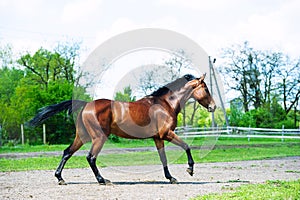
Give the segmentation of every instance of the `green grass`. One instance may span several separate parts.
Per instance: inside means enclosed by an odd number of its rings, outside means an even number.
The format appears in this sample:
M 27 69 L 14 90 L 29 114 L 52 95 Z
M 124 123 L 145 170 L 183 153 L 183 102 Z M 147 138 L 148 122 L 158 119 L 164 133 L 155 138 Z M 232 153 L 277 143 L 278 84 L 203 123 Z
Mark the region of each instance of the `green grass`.
M 211 194 L 197 197 L 192 200 L 226 200 L 231 199 L 236 200 L 259 199 L 257 200 L 270 199 L 274 200 L 289 199 L 300 199 L 300 178 L 299 180 L 286 182 L 288 181 L 268 181 L 264 184 L 252 184 L 242 185 L 232 192 L 225 193 L 221 194 Z
M 187 138 L 183 140 L 189 144 L 189 145 L 194 146 L 203 146 L 201 145 L 210 146 L 216 146 L 218 149 L 218 146 L 244 145 L 250 146 L 265 145 L 274 145 L 289 144 L 291 143 L 300 145 L 300 140 L 286 140 L 282 143 L 280 139 L 264 139 L 256 138 L 248 142 L 247 138 L 219 138 L 217 141 L 213 138 L 197 138 L 193 139 L 191 138 Z M 0 153 L 16 153 L 35 152 L 58 151 L 62 151 L 70 145 L 65 144 L 63 145 L 31 145 L 25 144 L 27 145 L 7 146 L 0 146 Z M 153 139 L 137 140 L 130 140 L 121 138 L 119 143 L 114 143 L 110 141 L 107 141 L 104 146 L 105 149 L 114 148 L 124 148 L 147 147 L 154 147 L 155 145 Z M 88 143 L 81 147 L 82 150 L 89 150 L 92 144 Z M 166 142 L 166 146 L 173 146 L 173 144 Z
M 36 152 L 57 151 L 62 151 L 68 147 L 69 146 L 68 144 L 56 145 L 32 145 L 24 144 L 26 145 L 8 146 L 4 146 L 0 147 L 0 154 L 3 153 L 17 153 Z M 114 143 L 110 141 L 107 141 L 104 146 L 104 148 L 127 148 L 142 147 L 155 146 L 153 139 L 139 140 L 128 140 L 122 139 L 120 143 Z M 91 143 L 87 143 L 81 147 L 81 150 L 89 150 L 91 146 Z
M 25 144 L 27 145 L 8 146 L 4 146 L 0 147 L 0 153 L 17 153 L 34 152 L 51 151 L 63 151 L 66 147 L 67 149 L 68 145 L 29 145 Z
M 234 148 L 207 150 L 191 150 L 196 163 L 211 162 L 225 162 L 245 160 L 251 160 L 291 156 L 300 156 L 300 144 L 291 144 L 283 143 L 279 145 L 268 147 Z M 157 152 L 134 152 L 132 153 L 99 155 L 97 161 L 99 166 L 105 167 L 106 166 L 147 165 L 154 164 L 160 164 L 159 156 Z M 13 171 L 36 170 L 52 170 L 56 168 L 60 160 L 60 157 L 39 157 L 35 158 L 13 159 L 0 159 L 0 171 Z M 170 164 L 178 164 L 187 163 L 185 151 L 173 150 L 166 152 Z M 75 156 L 70 159 L 66 165 L 66 168 L 83 168 L 88 166 L 85 156 Z

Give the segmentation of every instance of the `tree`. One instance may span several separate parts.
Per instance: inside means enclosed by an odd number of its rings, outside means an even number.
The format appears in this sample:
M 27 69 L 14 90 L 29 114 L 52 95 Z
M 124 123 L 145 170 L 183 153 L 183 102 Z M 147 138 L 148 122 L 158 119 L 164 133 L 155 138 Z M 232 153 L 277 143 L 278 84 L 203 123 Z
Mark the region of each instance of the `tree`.
M 80 59 L 80 48 L 81 42 L 77 42 L 71 41 L 73 42 L 58 43 L 54 49 L 54 52 L 62 58 L 56 60 L 61 67 L 61 71 L 62 69 L 64 72 L 65 78 L 69 81 L 73 82 L 75 87 L 79 86 L 79 82 L 82 77 L 88 75 L 83 72 L 78 64 Z M 68 67 L 71 66 L 73 67 Z M 91 83 L 86 83 L 89 84 Z
M 191 67 L 191 61 L 190 59 L 182 49 L 179 49 L 177 52 L 173 53 L 173 55 L 170 59 L 165 61 L 165 64 L 168 68 L 168 73 L 165 80 L 167 81 L 172 80 L 174 80 L 178 78 L 182 75 L 182 71 L 185 69 L 190 69 Z
M 277 70 L 277 76 L 280 81 L 277 83 L 278 87 L 279 94 L 282 94 L 282 97 L 284 109 L 286 114 L 287 114 L 291 111 L 294 106 L 296 106 L 299 100 L 300 94 L 300 75 L 299 71 L 300 65 L 300 59 L 298 60 L 291 60 L 291 58 L 287 55 L 282 55 L 280 58 L 280 66 Z
M 238 98 L 236 98 L 230 101 L 230 110 L 229 117 L 230 125 L 233 126 L 238 126 L 244 113 L 243 110 L 243 104 L 242 99 Z
M 59 53 L 51 51 L 41 48 L 33 55 L 27 54 L 21 57 L 18 61 L 19 64 L 25 67 L 26 75 L 32 79 L 37 84 L 41 84 L 47 91 L 49 82 L 58 80 L 63 79 L 70 83 L 70 84 L 74 84 L 75 80 L 74 75 L 75 77 L 74 63 L 68 58 L 62 57 Z
M 21 57 L 18 61 L 21 65 L 25 67 L 25 72 L 26 74 L 20 86 L 16 88 L 17 94 L 18 94 L 15 98 L 16 105 L 23 109 L 24 115 L 20 121 L 26 121 L 33 116 L 37 109 L 44 106 L 54 104 L 67 99 L 72 99 L 73 92 L 75 88 L 78 96 L 78 90 L 81 94 L 81 98 L 88 99 L 90 98 L 85 94 L 85 90 L 80 86 L 75 87 L 74 84 L 78 80 L 76 77 L 75 62 L 77 54 L 77 48 L 73 49 L 68 47 L 61 47 L 61 49 L 57 47 L 56 51 L 51 51 L 41 48 L 33 55 L 27 54 Z M 67 117 L 66 112 L 53 117 L 45 122 L 47 126 L 47 131 L 50 133 L 47 138 L 50 143 L 68 143 L 72 135 L 75 135 L 75 128 L 73 119 Z M 30 138 L 34 138 L 32 134 Z M 31 93 L 35 90 L 34 94 Z
M 0 109 L 0 124 L 2 127 L 2 137 L 6 140 L 14 140 L 18 141 L 20 137 L 20 124 L 24 123 L 34 116 L 39 108 L 59 102 L 68 99 L 72 99 L 74 89 L 79 97 L 84 100 L 90 100 L 90 98 L 86 93 L 85 88 L 79 85 L 73 86 L 78 79 L 75 68 L 77 60 L 76 53 L 69 57 L 61 51 L 61 55 L 58 51 L 52 51 L 41 48 L 32 55 L 28 53 L 22 56 L 16 61 L 12 60 L 8 68 L 6 62 L 1 62 L 2 66 L 0 69 L 0 102 L 2 106 Z M 75 132 L 74 120 L 65 113 L 61 113 L 46 121 L 47 131 L 47 141 L 50 143 L 69 143 L 71 137 Z M 42 143 L 41 131 L 41 126 L 34 129 L 25 126 L 25 137 L 33 143 Z M 65 48 L 65 51 L 70 50 L 70 48 Z M 8 55 L 3 53 L 0 55 Z
M 132 90 L 130 86 L 128 86 L 123 89 L 123 92 L 117 92 L 114 98 L 114 100 L 118 101 L 127 102 L 131 102 L 136 101 L 136 97 L 134 96 L 132 96 Z M 110 140 L 114 142 L 118 143 L 120 142 L 120 138 L 117 136 L 113 134 L 112 133 L 109 137 Z
M 223 75 L 229 88 L 238 92 L 239 92 L 243 105 L 244 112 L 240 112 L 232 107 L 230 115 L 231 124 L 244 124 L 241 120 L 248 120 L 252 126 L 255 120 L 255 126 L 260 127 L 276 127 L 284 121 L 286 123 L 291 125 L 289 112 L 294 109 L 294 127 L 296 127 L 297 115 L 297 106 L 300 95 L 300 75 L 299 70 L 300 60 L 292 59 L 287 55 L 281 52 L 260 50 L 256 50 L 251 47 L 247 41 L 242 45 L 234 45 L 228 48 L 223 49 L 222 55 L 225 61 L 223 66 L 219 69 Z
M 131 102 L 136 101 L 136 97 L 134 96 L 132 96 L 132 90 L 130 86 L 128 86 L 124 88 L 123 91 L 124 92 L 117 92 L 114 98 L 115 100 L 120 101 L 127 102 Z
M 139 83 L 140 89 L 145 95 L 149 95 L 152 92 L 156 90 L 160 87 L 167 84 L 183 75 L 182 73 L 184 70 L 191 69 L 191 61 L 186 53 L 182 50 L 178 50 L 177 52 L 173 53 L 169 59 L 165 60 L 161 66 L 153 66 L 149 69 L 144 70 L 144 73 L 140 77 Z M 187 120 L 186 107 L 182 108 L 180 117 L 182 117 L 181 121 L 183 126 L 189 125 L 193 125 L 195 121 L 194 119 L 196 113 L 200 107 L 197 102 L 193 101 L 188 101 L 186 105 L 192 104 L 193 109 L 191 109 L 192 113 L 191 111 L 189 121 L 188 123 Z
M 12 130 L 13 129 L 12 133 L 16 133 L 18 128 L 11 122 L 14 122 L 16 115 L 12 112 L 11 107 L 14 103 L 11 99 L 15 94 L 15 89 L 18 85 L 20 80 L 24 77 L 24 72 L 14 67 L 15 63 L 13 59 L 13 54 L 11 45 L 4 45 L 0 47 L 0 106 L 0 145 L 2 145 L 2 139 L 6 140 L 9 138 L 9 134 L 8 129 Z
M 8 44 L 4 45 L 1 45 L 0 48 L 0 68 L 7 68 L 12 67 L 10 66 L 14 63 L 13 58 L 12 46 Z
M 150 65 L 144 70 L 143 75 L 142 73 L 139 80 L 140 90 L 146 95 L 148 95 L 160 87 L 167 84 L 183 75 L 182 72 L 183 70 L 191 68 L 190 63 L 191 65 L 191 61 L 183 50 L 178 50 L 178 51 L 172 54 L 171 57 L 166 60 L 165 59 L 161 65 L 161 66 L 154 65 Z
M 270 105 L 272 95 L 282 94 L 282 100 L 286 114 L 290 111 L 299 99 L 300 89 L 299 61 L 290 59 L 288 55 L 286 55 L 281 52 L 264 51 L 256 50 L 249 46 L 249 42 L 244 42 L 244 45 L 234 45 L 229 48 L 223 49 L 222 55 L 225 61 L 223 65 L 219 69 L 226 79 L 225 83 L 229 86 L 229 88 L 239 92 L 243 101 L 243 104 L 245 112 L 249 111 L 250 107 L 252 106 L 256 109 L 265 105 Z
M 233 45 L 232 47 L 223 49 L 223 57 L 225 61 L 224 65 L 220 69 L 221 73 L 224 74 L 226 81 L 224 81 L 229 87 L 231 89 L 238 91 L 241 95 L 243 101 L 243 105 L 245 112 L 249 111 L 251 101 L 254 102 L 254 106 L 258 108 L 261 103 L 260 96 L 260 78 L 259 80 L 260 72 L 258 66 L 259 61 L 258 56 L 259 53 L 255 51 L 250 47 L 248 42 L 244 42 L 243 46 L 241 45 Z
M 276 93 L 276 84 L 273 83 L 276 82 L 276 78 L 277 72 L 280 66 L 281 62 L 282 53 L 280 52 L 273 52 L 267 51 L 265 52 L 261 52 L 262 56 L 261 63 L 262 86 L 263 84 L 262 93 L 263 103 L 266 104 L 270 104 L 271 102 L 272 94 L 275 90 Z
M 9 132 L 11 133 L 15 136 L 19 129 L 17 125 L 16 127 L 16 122 L 20 122 L 15 119 L 18 115 L 18 113 L 16 113 L 11 109 L 14 105 L 15 103 L 12 99 L 15 94 L 15 89 L 19 84 L 20 79 L 22 79 L 24 75 L 22 71 L 14 68 L 10 69 L 7 67 L 0 69 L 0 105 L 1 103 L 0 110 L 0 125 L 2 128 L 2 136 L 5 140 L 9 138 L 9 134 L 8 130 L 12 130 Z M 1 137 L 0 140 L 2 139 Z

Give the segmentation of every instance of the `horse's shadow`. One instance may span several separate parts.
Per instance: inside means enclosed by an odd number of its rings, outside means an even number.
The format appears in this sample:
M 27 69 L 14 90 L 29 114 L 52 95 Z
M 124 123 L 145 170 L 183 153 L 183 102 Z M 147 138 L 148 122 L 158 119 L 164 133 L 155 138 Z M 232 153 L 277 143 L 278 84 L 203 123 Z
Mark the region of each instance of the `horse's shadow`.
M 112 185 L 171 185 L 170 182 L 166 181 L 119 181 L 115 182 L 112 182 Z M 179 182 L 176 184 L 183 185 L 197 185 L 214 184 L 220 184 L 229 183 L 233 181 L 221 181 L 203 182 L 197 182 L 195 181 L 191 182 L 187 182 L 181 181 L 183 182 Z M 86 185 L 93 184 L 99 184 L 96 182 L 69 182 L 66 184 L 71 185 L 83 185 L 88 184 Z M 238 182 L 249 183 L 249 181 L 244 181 L 238 180 L 240 181 L 235 181 Z
M 131 181 L 122 181 L 120 182 L 113 182 L 114 185 L 170 185 L 171 183 L 167 181 L 137 181 L 139 182 Z M 207 184 L 207 182 L 179 182 L 176 184 L 187 185 L 198 185 Z

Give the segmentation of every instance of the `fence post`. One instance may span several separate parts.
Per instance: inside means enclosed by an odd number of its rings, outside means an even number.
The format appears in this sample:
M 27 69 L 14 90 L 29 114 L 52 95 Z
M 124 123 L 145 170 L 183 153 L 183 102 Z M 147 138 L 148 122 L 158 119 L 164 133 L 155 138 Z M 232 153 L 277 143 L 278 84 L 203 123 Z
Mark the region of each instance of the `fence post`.
M 22 123 L 21 125 L 21 142 L 23 146 L 24 144 L 24 127 Z
M 284 125 L 282 125 L 282 136 L 281 141 L 284 142 Z
M 249 124 L 248 135 L 248 142 L 250 142 L 250 137 L 251 131 L 250 130 L 251 126 Z
M 47 125 L 43 124 L 43 143 L 45 146 L 46 142 L 46 126 Z
M 216 130 L 217 128 L 216 132 L 217 130 L 217 135 L 216 133 L 217 137 L 215 139 L 217 142 L 218 138 L 218 136 L 219 132 L 218 134 L 219 129 L 219 125 L 217 123 Z

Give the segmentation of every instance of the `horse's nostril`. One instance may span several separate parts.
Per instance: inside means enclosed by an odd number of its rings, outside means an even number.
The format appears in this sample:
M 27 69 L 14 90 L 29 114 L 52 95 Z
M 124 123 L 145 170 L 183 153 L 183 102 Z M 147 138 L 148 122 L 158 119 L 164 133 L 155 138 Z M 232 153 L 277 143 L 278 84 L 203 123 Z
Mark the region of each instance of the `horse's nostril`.
M 215 111 L 216 107 L 216 105 L 209 105 L 208 107 L 208 111 L 211 112 Z

